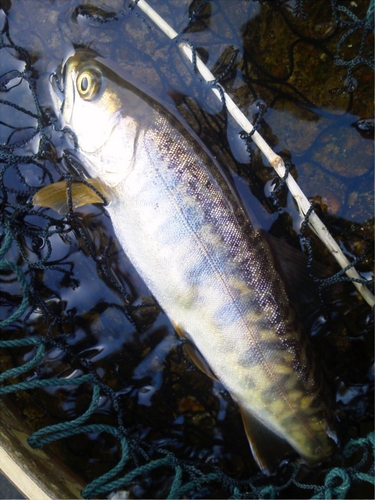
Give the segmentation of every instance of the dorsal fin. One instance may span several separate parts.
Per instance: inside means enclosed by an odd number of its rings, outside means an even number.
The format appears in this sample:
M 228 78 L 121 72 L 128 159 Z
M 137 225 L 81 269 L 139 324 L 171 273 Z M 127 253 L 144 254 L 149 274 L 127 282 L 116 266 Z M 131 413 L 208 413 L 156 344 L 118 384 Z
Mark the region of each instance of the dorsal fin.
M 267 233 L 260 229 L 263 236 L 267 242 L 274 258 L 275 266 L 278 271 L 285 286 L 288 297 L 293 305 L 305 330 L 310 331 L 313 324 L 322 311 L 322 304 L 319 297 L 318 290 L 318 284 L 309 275 L 308 265 L 309 259 L 302 251 L 295 248 L 286 242 Z M 330 275 L 326 266 L 314 260 L 311 264 L 313 274 L 319 276 Z
M 46 186 L 40 189 L 34 196 L 32 201 L 34 205 L 42 206 L 54 209 L 58 212 L 64 214 L 69 211 L 68 185 L 69 185 L 68 181 L 61 181 Z M 106 200 L 110 200 L 110 191 L 97 179 L 88 179 L 87 183 L 85 182 L 71 182 L 71 190 L 72 206 L 73 210 L 84 205 L 96 203 L 103 203 L 103 198 L 96 193 L 99 192 Z

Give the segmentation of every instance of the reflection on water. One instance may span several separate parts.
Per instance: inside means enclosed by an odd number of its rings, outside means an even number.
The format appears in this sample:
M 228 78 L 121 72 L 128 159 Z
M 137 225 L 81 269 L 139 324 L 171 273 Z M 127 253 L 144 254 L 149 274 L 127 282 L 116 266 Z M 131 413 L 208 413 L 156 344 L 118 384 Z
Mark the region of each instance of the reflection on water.
M 47 133 L 57 150 L 47 149 L 45 169 L 36 162 L 23 162 L 5 169 L 3 176 L 4 213 L 12 222 L 14 240 L 7 257 L 21 266 L 35 294 L 29 308 L 17 322 L 2 330 L 5 339 L 36 335 L 49 338 L 46 355 L 30 378 L 77 377 L 90 371 L 113 392 L 102 393 L 93 421 L 118 426 L 118 416 L 131 437 L 133 461 L 141 464 L 146 457 L 155 458 L 160 448 L 174 452 L 176 456 L 209 469 L 216 465 L 233 478 L 245 479 L 257 471 L 248 448 L 237 409 L 220 384 L 206 377 L 190 361 L 187 345 L 182 343 L 117 243 L 103 206 L 80 207 L 73 220 L 51 211 L 33 211 L 27 203 L 35 188 L 60 178 L 60 171 L 73 170 L 75 158 L 63 152 L 69 143 L 60 131 L 48 126 Z M 266 110 L 259 129 L 273 148 L 292 164 L 292 173 L 349 256 L 364 256 L 357 268 L 369 276 L 372 270 L 373 147 L 371 134 L 356 127 L 357 121 L 372 118 L 372 71 L 364 63 L 353 70 L 358 87 L 351 93 L 346 83 L 347 68 L 333 65 L 337 43 L 343 33 L 332 19 L 329 2 L 323 1 L 304 19 L 293 16 L 291 1 L 272 6 L 266 3 L 227 1 L 202 4 L 191 20 L 185 6 L 177 2 L 155 2 L 161 14 L 196 47 L 207 64 L 220 75 L 237 53 L 222 83 L 251 120 L 257 120 L 260 108 Z M 297 230 L 300 220 L 290 196 L 282 191 L 276 204 L 267 194 L 275 176 L 253 144 L 240 139 L 238 127 L 228 120 L 206 84 L 195 77 L 174 43 L 170 43 L 136 10 L 125 9 L 122 2 L 113 0 L 101 8 L 73 1 L 47 4 L 36 0 L 18 0 L 7 11 L 12 42 L 30 51 L 39 102 L 46 110 L 52 107 L 49 76 L 75 46 L 90 46 L 104 56 L 117 61 L 137 81 L 164 102 L 175 107 L 216 156 L 224 162 L 256 224 L 294 247 L 299 247 Z M 333 392 L 337 390 L 344 442 L 354 435 L 364 435 L 371 429 L 373 376 L 370 371 L 372 344 L 370 309 L 357 296 L 351 283 L 323 290 L 324 306 L 315 291 L 313 319 L 307 323 Z M 90 403 L 91 393 L 86 384 L 72 388 L 52 387 L 15 398 L 33 430 L 82 415 Z M 120 449 L 115 439 L 96 432 L 49 445 L 89 482 L 119 463 Z M 15 155 L 35 154 L 39 145 L 35 105 L 26 83 L 11 79 L 5 97 L 33 113 L 28 115 L 2 106 L 2 119 L 11 127 L 0 127 L 0 137 Z M 131 484 L 134 497 L 165 496 L 170 484 L 169 471 L 153 474 Z M 2 319 L 10 315 L 21 302 L 20 286 L 11 273 L 2 273 Z M 14 50 L 0 49 L 1 76 L 15 70 L 22 71 L 24 64 Z M 323 265 L 323 276 L 337 271 L 329 255 L 310 233 L 315 258 Z M 36 349 L 16 348 L 4 363 L 16 366 L 31 360 Z M 218 484 L 200 491 L 201 496 L 226 498 L 227 493 Z M 348 59 L 362 35 L 356 31 L 347 43 Z M 300 268 L 293 275 L 293 288 L 305 286 L 299 282 Z M 356 6 L 359 19 L 366 15 L 363 6 Z M 19 205 L 29 209 L 17 212 Z M 118 408 L 115 412 L 113 394 Z

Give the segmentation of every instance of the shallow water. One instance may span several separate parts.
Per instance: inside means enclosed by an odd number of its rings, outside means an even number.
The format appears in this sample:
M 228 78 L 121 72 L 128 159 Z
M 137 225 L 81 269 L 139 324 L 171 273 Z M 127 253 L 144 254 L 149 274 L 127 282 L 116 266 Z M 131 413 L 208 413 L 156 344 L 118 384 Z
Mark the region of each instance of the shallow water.
M 24 212 L 14 221 L 19 243 L 13 243 L 7 257 L 21 265 L 41 301 L 33 304 L 18 321 L 3 330 L 4 338 L 37 335 L 50 337 L 47 353 L 30 379 L 77 376 L 91 370 L 112 392 L 102 394 L 93 421 L 117 426 L 119 413 L 114 411 L 114 394 L 123 422 L 132 437 L 133 459 L 141 464 L 145 454 L 156 459 L 160 448 L 175 452 L 177 457 L 208 468 L 218 465 L 230 477 L 244 479 L 257 472 L 247 444 L 239 414 L 221 385 L 205 377 L 191 362 L 184 346 L 117 244 L 108 218 L 102 206 L 79 208 L 73 221 L 51 211 Z M 259 129 L 271 146 L 294 166 L 291 172 L 349 256 L 365 256 L 357 268 L 370 278 L 372 269 L 373 199 L 373 145 L 371 133 L 357 122 L 372 117 L 373 70 L 362 64 L 353 69 L 356 87 L 352 92 L 348 89 L 347 69 L 332 63 L 342 33 L 332 18 L 329 2 L 320 2 L 320 8 L 308 13 L 305 21 L 292 15 L 293 2 L 281 3 L 280 7 L 252 2 L 217 2 L 201 7 L 191 23 L 187 6 L 172 1 L 154 3 L 160 13 L 197 48 L 209 67 L 221 75 L 236 50 L 238 54 L 222 83 L 248 117 L 255 120 L 260 107 L 267 109 Z M 175 44 L 170 42 L 136 10 L 124 9 L 122 2 L 111 1 L 83 6 L 74 1 L 51 2 L 16 0 L 7 11 L 11 39 L 30 53 L 38 98 L 43 107 L 52 108 L 49 76 L 75 46 L 89 46 L 114 61 L 162 101 L 174 106 L 216 156 L 226 163 L 245 205 L 260 228 L 298 248 L 298 232 L 301 221 L 290 197 L 283 190 L 277 205 L 268 195 L 274 175 L 252 143 L 247 146 L 239 136 L 239 128 L 226 118 L 207 84 L 202 83 L 184 60 Z M 306 321 L 333 392 L 338 392 L 338 405 L 345 414 L 343 427 L 344 443 L 353 435 L 365 435 L 372 426 L 372 342 L 370 308 L 358 297 L 351 283 L 340 288 L 323 290 L 324 306 L 315 292 L 313 321 Z M 72 388 L 54 387 L 15 397 L 32 429 L 81 415 L 90 403 L 91 390 L 85 385 Z M 117 441 L 97 432 L 48 445 L 89 482 L 118 463 L 120 449 Z M 25 204 L 30 193 L 25 187 L 37 187 L 47 182 L 41 167 L 24 164 L 4 171 L 3 186 L 8 195 L 5 214 L 14 214 L 14 203 Z M 11 141 L 21 141 L 14 152 L 29 155 L 36 151 L 38 141 L 30 140 L 36 120 L 3 108 L 8 123 L 25 129 L 12 135 Z M 133 497 L 165 496 L 170 483 L 170 473 L 165 469 L 161 475 L 149 474 L 131 484 Z M 2 275 L 2 287 L 7 294 L 2 306 L 2 319 L 14 311 L 20 300 L 20 287 L 9 272 Z M 24 108 L 35 111 L 35 105 L 25 82 L 5 95 Z M 330 273 L 338 271 L 322 245 L 311 234 L 314 257 Z M 23 67 L 15 52 L 1 49 L 2 74 Z M 18 347 L 4 363 L 19 365 L 31 359 L 36 351 Z M 60 158 L 69 141 L 50 126 L 46 128 Z M 355 56 L 362 32 L 358 29 L 341 50 L 348 59 Z M 194 494 L 209 497 L 226 497 L 227 492 L 216 484 Z M 65 155 L 59 166 L 62 170 L 72 168 L 72 156 Z M 29 266 L 47 256 L 49 264 L 43 269 Z M 54 181 L 60 177 L 51 160 L 48 165 Z M 39 228 L 59 229 L 44 239 Z M 356 15 L 362 19 L 366 10 L 357 6 Z M 301 287 L 297 270 L 293 287 Z M 2 128 L 5 139 L 10 130 Z M 365 53 L 372 49 L 368 40 Z M 320 479 L 312 475 L 307 482 Z
M 6 499 L 23 499 L 25 498 L 14 486 L 1 472 L 0 474 L 0 492 L 1 498 Z

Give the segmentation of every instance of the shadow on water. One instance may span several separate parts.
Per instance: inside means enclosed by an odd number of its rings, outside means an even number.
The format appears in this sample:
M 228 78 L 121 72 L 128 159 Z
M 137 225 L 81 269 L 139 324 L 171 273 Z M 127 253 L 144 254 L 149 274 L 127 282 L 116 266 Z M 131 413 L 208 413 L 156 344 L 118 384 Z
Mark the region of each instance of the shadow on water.
M 126 428 L 131 462 L 122 468 L 126 472 L 171 451 L 196 478 L 184 494 L 200 498 L 254 497 L 261 493 L 289 498 L 309 498 L 313 493 L 299 484 L 322 484 L 329 467 L 310 472 L 303 468 L 296 475 L 286 465 L 270 485 L 259 473 L 252 458 L 237 409 L 221 385 L 202 374 L 189 359 L 189 346 L 180 340 L 118 244 L 103 206 L 83 206 L 70 217 L 48 210 L 34 210 L 28 202 L 39 187 L 74 172 L 77 160 L 67 149 L 70 141 L 53 125 L 50 76 L 75 46 L 88 46 L 116 62 L 159 99 L 173 107 L 228 169 L 247 210 L 260 228 L 298 250 L 301 219 L 285 188 L 270 196 L 278 182 L 252 141 L 239 138 L 240 130 L 222 110 L 207 84 L 200 81 L 183 58 L 175 43 L 168 42 L 137 9 L 130 10 L 117 0 L 82 5 L 74 0 L 61 3 L 21 0 L 4 4 L 11 40 L 19 49 L 0 48 L 2 98 L 15 103 L 17 107 L 1 106 L 0 138 L 8 154 L 19 158 L 10 165 L 2 158 L 2 242 L 11 230 L 12 238 L 6 258 L 19 266 L 29 286 L 30 304 L 14 322 L 2 328 L 2 340 L 43 336 L 46 348 L 43 358 L 24 377 L 26 381 L 91 375 L 100 382 L 101 394 L 89 423 Z M 372 278 L 373 250 L 373 71 L 363 62 L 352 67 L 333 64 L 337 57 L 355 60 L 363 38 L 363 29 L 359 28 L 337 47 L 349 27 L 333 16 L 331 1 L 322 1 L 312 10 L 302 2 L 195 2 L 188 10 L 178 2 L 156 2 L 160 14 L 195 47 L 210 68 L 222 78 L 223 85 L 277 153 L 291 164 L 291 172 L 349 258 L 359 258 L 358 269 L 368 279 Z M 284 255 L 286 274 L 291 275 L 291 291 L 337 401 L 344 445 L 352 438 L 365 437 L 373 428 L 373 345 L 371 309 L 357 295 L 351 282 L 314 290 L 298 304 L 305 282 L 307 259 L 301 258 L 302 264 Z M 89 383 L 73 386 L 52 386 L 11 394 L 31 430 L 79 418 L 90 405 L 92 393 Z M 48 443 L 48 449 L 64 460 L 87 484 L 117 465 L 122 454 L 117 438 L 92 428 L 88 432 Z M 172 485 L 173 473 L 166 467 L 146 473 L 126 485 L 132 498 L 166 497 Z M 1 269 L 1 320 L 9 318 L 22 302 L 22 287 L 11 269 Z M 1 371 L 27 363 L 36 355 L 36 345 L 2 350 Z M 338 271 L 331 257 L 308 228 L 318 276 L 326 277 Z M 364 482 L 352 488 L 347 497 L 371 498 L 370 486 Z M 26 68 L 28 77 L 34 82 L 41 109 L 37 107 L 26 81 L 16 76 Z M 366 62 L 372 47 L 371 37 L 364 39 L 362 59 Z M 216 474 L 214 483 L 201 486 L 200 475 Z M 358 20 L 367 16 L 363 4 L 354 8 Z M 355 466 L 338 456 L 332 466 Z M 40 123 L 44 124 L 44 147 L 40 152 Z M 295 14 L 298 7 L 306 10 L 306 16 Z M 371 459 L 363 459 L 363 468 L 367 470 Z M 28 61 L 20 46 L 31 56 Z

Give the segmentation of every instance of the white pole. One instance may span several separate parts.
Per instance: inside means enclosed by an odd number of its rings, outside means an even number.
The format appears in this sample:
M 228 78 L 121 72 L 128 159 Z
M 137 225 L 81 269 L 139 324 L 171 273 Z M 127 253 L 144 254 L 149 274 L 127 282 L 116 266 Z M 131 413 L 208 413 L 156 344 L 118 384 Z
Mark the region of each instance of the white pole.
M 343 269 L 350 265 L 350 261 L 346 257 L 326 227 L 313 210 L 309 216 L 308 220 L 309 224 L 317 235 L 329 250 L 341 267 Z M 286 169 L 282 158 L 274 152 L 258 132 L 255 130 L 252 136 L 252 140 L 258 147 L 281 178 L 285 175 Z M 223 88 L 221 92 L 213 86 L 212 91 L 220 101 L 224 95 L 226 108 L 231 115 L 246 133 L 251 133 L 254 127 L 225 91 Z M 171 39 L 175 39 L 179 34 L 144 0 L 139 0 L 136 5 Z M 286 178 L 286 183 L 291 193 L 297 204 L 299 210 L 304 218 L 312 206 L 293 177 L 289 174 Z M 215 80 L 214 76 L 199 57 L 186 42 L 180 42 L 179 47 L 188 60 L 192 63 L 195 58 L 197 69 L 203 78 L 208 82 Z M 375 305 L 375 297 L 363 283 L 352 282 L 367 303 L 373 308 Z M 346 272 L 348 277 L 361 280 L 361 277 L 354 267 L 350 267 Z

